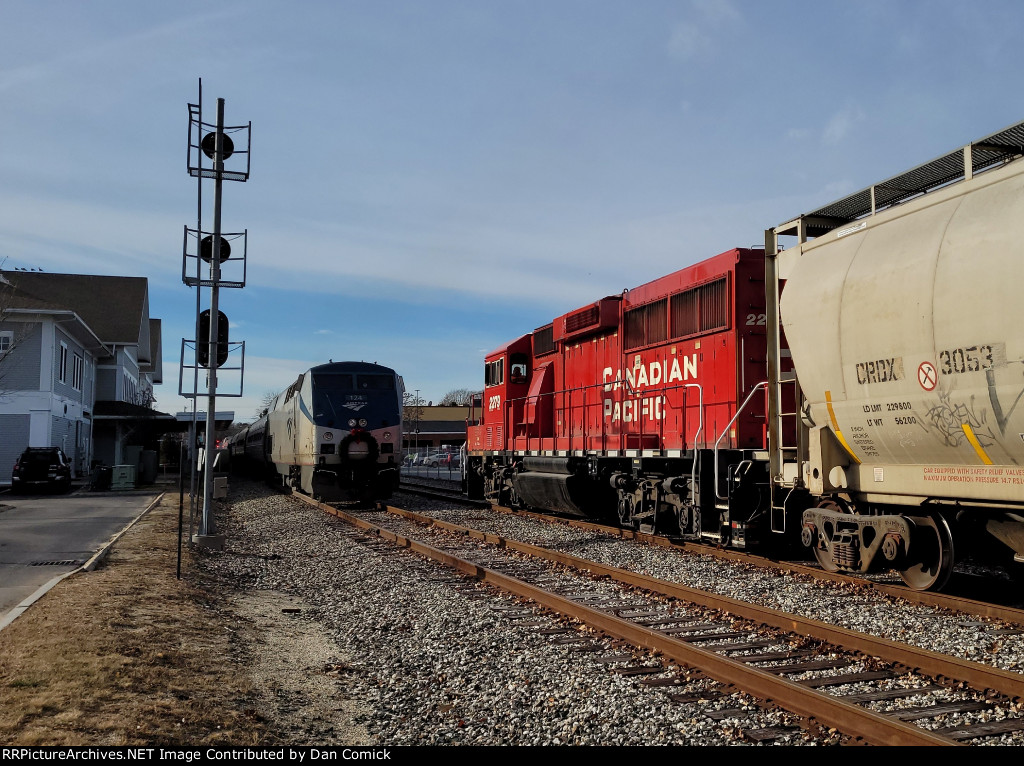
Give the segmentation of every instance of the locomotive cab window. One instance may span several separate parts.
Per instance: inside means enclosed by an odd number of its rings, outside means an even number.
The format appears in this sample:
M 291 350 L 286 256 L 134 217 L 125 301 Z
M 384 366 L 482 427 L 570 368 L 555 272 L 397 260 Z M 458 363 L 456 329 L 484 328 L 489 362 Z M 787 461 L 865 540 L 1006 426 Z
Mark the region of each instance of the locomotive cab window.
M 393 375 L 366 373 L 342 373 L 322 372 L 315 375 L 312 382 L 313 414 L 314 422 L 318 425 L 330 427 L 341 427 L 353 417 L 376 423 L 387 411 L 392 397 L 373 393 L 395 390 L 395 379 Z
M 485 364 L 485 386 L 493 386 L 502 384 L 504 381 L 504 359 L 502 358 L 492 362 Z
M 356 377 L 356 385 L 359 390 L 393 390 L 395 382 L 393 376 L 376 374 L 358 374 Z
M 510 355 L 510 382 L 514 384 L 522 384 L 527 382 L 527 355 L 520 353 Z

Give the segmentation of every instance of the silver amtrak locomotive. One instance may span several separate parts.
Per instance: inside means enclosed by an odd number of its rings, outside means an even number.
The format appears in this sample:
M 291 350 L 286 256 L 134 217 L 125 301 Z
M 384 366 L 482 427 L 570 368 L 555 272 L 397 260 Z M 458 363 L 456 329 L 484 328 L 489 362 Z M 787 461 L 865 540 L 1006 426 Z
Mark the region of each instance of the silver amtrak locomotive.
M 314 367 L 300 375 L 293 384 L 276 396 L 264 415 L 233 438 L 233 463 L 240 459 L 250 471 L 266 475 L 269 480 L 328 501 L 354 500 L 372 504 L 389 498 L 399 482 L 402 416 L 403 378 L 387 367 L 366 362 L 333 362 Z

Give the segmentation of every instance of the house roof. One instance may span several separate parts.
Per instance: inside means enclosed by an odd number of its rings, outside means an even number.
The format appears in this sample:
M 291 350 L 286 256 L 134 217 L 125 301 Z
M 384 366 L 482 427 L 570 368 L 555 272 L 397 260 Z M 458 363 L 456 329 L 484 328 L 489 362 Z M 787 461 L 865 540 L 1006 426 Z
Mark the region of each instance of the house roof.
M 138 344 L 140 361 L 150 362 L 150 326 L 148 314 L 148 280 L 143 277 L 56 274 L 43 272 L 3 271 L 0 275 L 13 289 L 8 304 L 11 309 L 69 309 L 78 314 L 104 344 Z

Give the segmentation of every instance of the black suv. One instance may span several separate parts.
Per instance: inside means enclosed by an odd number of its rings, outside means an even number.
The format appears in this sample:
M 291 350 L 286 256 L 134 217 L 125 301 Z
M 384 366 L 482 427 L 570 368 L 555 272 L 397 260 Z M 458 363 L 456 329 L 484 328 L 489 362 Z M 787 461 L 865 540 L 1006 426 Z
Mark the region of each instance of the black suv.
M 68 493 L 71 485 L 71 467 L 67 457 L 59 447 L 45 447 L 31 448 L 26 449 L 16 461 L 12 474 L 12 491 L 26 490 L 31 487 L 44 487 Z

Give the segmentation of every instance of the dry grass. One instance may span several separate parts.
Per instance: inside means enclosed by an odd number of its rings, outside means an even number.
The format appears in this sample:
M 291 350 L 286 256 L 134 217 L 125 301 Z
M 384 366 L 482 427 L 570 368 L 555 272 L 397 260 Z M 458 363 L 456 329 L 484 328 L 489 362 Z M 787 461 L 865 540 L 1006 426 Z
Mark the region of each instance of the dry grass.
M 100 568 L 65 579 L 0 634 L 0 742 L 7 745 L 278 744 L 257 712 L 259 696 L 248 681 L 246 632 L 253 628 L 244 620 L 225 620 L 222 597 L 193 572 L 187 546 L 183 554 L 183 580 L 176 580 L 177 493 L 166 495 L 160 505 L 121 538 Z

